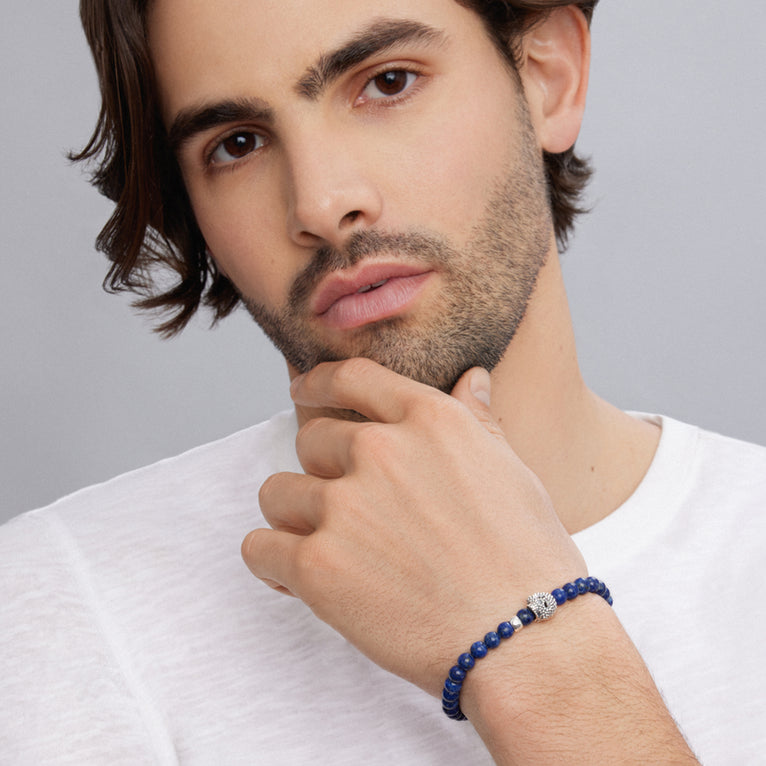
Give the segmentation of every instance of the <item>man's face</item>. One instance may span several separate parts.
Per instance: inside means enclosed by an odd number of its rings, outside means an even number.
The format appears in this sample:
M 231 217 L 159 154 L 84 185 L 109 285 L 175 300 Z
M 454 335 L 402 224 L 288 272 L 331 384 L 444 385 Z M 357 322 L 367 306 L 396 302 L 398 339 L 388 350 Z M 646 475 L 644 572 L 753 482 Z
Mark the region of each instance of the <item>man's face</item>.
M 540 155 L 516 81 L 486 34 L 479 17 L 451 0 L 334 0 L 238 0 L 218 5 L 199 0 L 156 0 L 148 24 L 165 120 L 178 155 L 195 214 L 212 255 L 240 292 L 251 313 L 294 367 L 305 372 L 320 361 L 366 355 L 397 371 L 448 391 L 464 369 L 476 365 L 495 367 L 522 318 L 538 272 L 552 246 L 551 225 Z

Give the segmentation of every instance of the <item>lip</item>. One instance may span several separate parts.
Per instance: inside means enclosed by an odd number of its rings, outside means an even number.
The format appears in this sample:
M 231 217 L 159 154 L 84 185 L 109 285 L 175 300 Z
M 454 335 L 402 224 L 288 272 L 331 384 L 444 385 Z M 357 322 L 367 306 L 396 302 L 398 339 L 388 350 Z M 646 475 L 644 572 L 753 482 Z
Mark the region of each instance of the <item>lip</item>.
M 310 304 L 311 312 L 325 323 L 340 329 L 348 329 L 392 316 L 405 310 L 417 296 L 428 277 L 434 273 L 431 268 L 418 264 L 366 263 L 358 268 L 331 273 L 321 281 Z M 364 287 L 383 284 L 370 291 L 359 293 Z

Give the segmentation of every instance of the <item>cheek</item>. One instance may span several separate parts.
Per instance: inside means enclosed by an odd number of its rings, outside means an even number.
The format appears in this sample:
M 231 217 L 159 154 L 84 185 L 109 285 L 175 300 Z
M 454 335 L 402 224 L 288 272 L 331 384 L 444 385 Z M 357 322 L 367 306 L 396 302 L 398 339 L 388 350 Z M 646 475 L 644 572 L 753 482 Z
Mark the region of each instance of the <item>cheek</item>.
M 240 291 L 259 304 L 272 308 L 283 306 L 291 279 L 291 266 L 284 252 L 284 232 L 280 238 L 275 225 L 276 221 L 283 220 L 284 215 L 266 205 L 253 205 L 253 196 L 226 188 L 226 183 L 217 183 L 214 194 L 198 189 L 189 189 L 195 215 L 208 247 L 219 267 Z
M 417 133 L 413 132 L 402 145 L 407 147 L 399 164 L 407 180 L 399 186 L 400 176 L 395 175 L 391 183 L 399 187 L 388 192 L 398 208 L 397 217 L 407 214 L 398 204 L 405 201 L 410 210 L 419 210 L 424 218 L 417 222 L 431 229 L 453 232 L 464 223 L 467 229 L 483 213 L 494 190 L 494 180 L 505 180 L 513 164 L 515 123 L 512 117 L 515 107 L 507 89 L 496 94 L 484 94 L 457 105 L 448 101 L 435 111 L 441 118 L 421 126 Z

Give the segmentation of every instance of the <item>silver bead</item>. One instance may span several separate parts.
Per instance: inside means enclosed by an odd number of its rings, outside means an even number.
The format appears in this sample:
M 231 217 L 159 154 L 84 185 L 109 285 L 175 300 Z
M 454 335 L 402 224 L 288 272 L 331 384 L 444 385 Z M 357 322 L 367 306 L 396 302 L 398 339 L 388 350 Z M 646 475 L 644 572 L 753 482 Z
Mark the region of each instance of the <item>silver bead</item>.
M 542 621 L 550 619 L 555 614 L 557 607 L 556 599 L 550 593 L 542 592 L 537 592 L 528 597 L 527 602 L 527 606 L 535 615 L 537 619 Z
M 514 615 L 509 621 L 515 631 L 521 630 L 524 626 L 522 622 L 518 617 Z

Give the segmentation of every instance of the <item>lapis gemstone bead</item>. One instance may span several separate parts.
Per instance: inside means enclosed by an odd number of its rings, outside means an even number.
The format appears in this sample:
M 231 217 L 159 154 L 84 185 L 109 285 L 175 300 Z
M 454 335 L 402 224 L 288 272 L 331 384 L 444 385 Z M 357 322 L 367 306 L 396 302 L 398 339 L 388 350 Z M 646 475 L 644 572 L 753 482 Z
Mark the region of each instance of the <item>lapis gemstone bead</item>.
M 474 667 L 476 660 L 485 657 L 490 649 L 497 647 L 503 639 L 507 639 L 523 626 L 531 624 L 537 617 L 530 608 L 522 608 L 511 620 L 500 623 L 496 631 L 491 631 L 485 635 L 484 640 L 475 642 L 468 653 L 464 653 L 459 656 L 456 665 L 451 668 L 442 690 L 442 709 L 447 716 L 455 720 L 467 720 L 459 705 L 459 697 L 467 672 Z M 550 593 L 558 606 L 569 600 L 573 600 L 579 595 L 591 592 L 602 596 L 611 606 L 613 602 L 609 590 L 603 582 L 593 577 L 577 578 L 574 582 L 567 583 L 560 588 L 554 590 Z M 533 603 L 541 594 L 534 594 L 527 603 Z
M 551 591 L 551 594 L 559 606 L 563 604 L 567 601 L 567 596 L 564 590 L 560 588 L 558 588 Z
M 455 664 L 451 669 L 449 673 L 449 678 L 456 683 L 462 683 L 465 679 L 466 675 L 466 671 L 459 666 Z
M 517 612 L 517 616 L 524 626 L 531 624 L 535 620 L 535 616 L 533 612 L 527 608 L 523 608 Z
M 476 659 L 480 659 L 486 656 L 488 650 L 486 645 L 482 641 L 478 641 L 471 645 L 470 651 L 471 655 Z
M 495 632 L 493 631 L 486 634 L 484 638 L 484 643 L 488 649 L 492 649 L 497 647 L 500 643 L 500 636 Z
M 511 637 L 515 632 L 513 627 L 509 622 L 505 621 L 498 625 L 497 632 L 502 639 L 507 639 Z
M 578 590 L 578 594 L 582 595 L 588 592 L 588 586 L 587 581 L 583 578 L 577 578 L 574 583 Z
M 571 600 L 577 597 L 579 594 L 577 587 L 572 583 L 566 583 L 562 588 L 566 595 L 568 600 Z
M 462 683 L 457 683 L 448 678 L 449 679 L 445 679 L 444 690 L 451 692 L 459 692 L 462 687 Z

